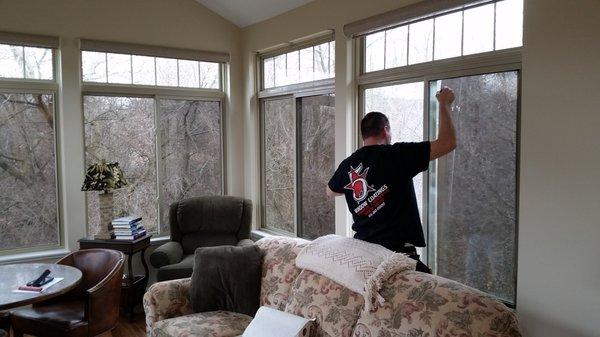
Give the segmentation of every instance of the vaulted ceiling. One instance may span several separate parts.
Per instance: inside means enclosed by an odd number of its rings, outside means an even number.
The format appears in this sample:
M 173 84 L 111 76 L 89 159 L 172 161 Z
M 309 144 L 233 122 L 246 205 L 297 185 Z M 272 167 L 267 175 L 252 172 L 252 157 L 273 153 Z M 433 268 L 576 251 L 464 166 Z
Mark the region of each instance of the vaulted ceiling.
M 239 27 L 244 27 L 270 18 L 313 1 L 314 0 L 195 0 L 203 5 L 227 19 L 235 24 Z

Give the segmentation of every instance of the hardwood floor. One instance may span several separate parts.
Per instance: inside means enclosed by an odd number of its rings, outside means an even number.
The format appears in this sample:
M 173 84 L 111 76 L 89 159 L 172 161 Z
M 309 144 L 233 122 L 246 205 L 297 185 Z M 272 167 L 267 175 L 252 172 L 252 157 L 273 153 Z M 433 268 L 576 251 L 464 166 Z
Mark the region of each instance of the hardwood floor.
M 144 313 L 137 313 L 134 317 L 134 321 L 130 322 L 127 317 L 121 316 L 120 321 L 116 328 L 110 332 L 102 334 L 96 337 L 146 337 Z M 32 336 L 26 335 L 24 337 L 30 337 Z
M 134 321 L 130 322 L 126 317 L 121 316 L 120 321 L 116 328 L 112 332 L 112 337 L 146 337 L 145 324 L 145 319 L 143 313 L 136 313 L 134 317 Z

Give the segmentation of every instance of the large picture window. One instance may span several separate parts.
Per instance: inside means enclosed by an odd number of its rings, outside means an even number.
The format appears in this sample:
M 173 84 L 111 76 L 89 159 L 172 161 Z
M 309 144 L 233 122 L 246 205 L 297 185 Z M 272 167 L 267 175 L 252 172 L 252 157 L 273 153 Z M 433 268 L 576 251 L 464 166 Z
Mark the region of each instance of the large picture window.
M 333 199 L 325 196 L 324 189 L 335 167 L 335 105 L 333 91 L 335 71 L 335 45 L 333 41 L 312 42 L 315 44 L 260 57 L 261 82 L 260 103 L 262 146 L 262 197 L 261 228 L 281 234 L 312 239 L 335 232 L 335 205 Z
M 143 218 L 142 223 L 149 232 L 156 235 L 167 235 L 169 231 L 169 206 L 176 201 L 191 197 L 224 194 L 223 160 L 223 100 L 225 95 L 221 81 L 224 76 L 224 64 L 220 63 L 164 56 L 171 51 L 175 55 L 188 55 L 192 57 L 207 53 L 184 50 L 171 50 L 159 47 L 131 46 L 132 50 L 139 50 L 146 53 L 157 52 L 156 56 L 122 53 L 128 46 L 103 42 L 85 41 L 84 45 L 91 50 L 82 50 L 83 109 L 84 113 L 86 166 L 104 160 L 108 162 L 119 162 L 129 183 L 126 187 L 116 190 L 114 204 L 115 216 L 137 215 Z M 98 233 L 100 221 L 97 192 L 87 192 L 88 235 Z M 119 50 L 119 53 L 104 52 L 93 48 Z
M 0 81 L 2 85 L 0 92 L 0 191 L 0 255 L 55 248 L 61 246 L 57 172 L 56 137 L 56 116 L 57 86 L 54 80 L 54 57 L 58 39 L 50 38 L 41 39 L 33 38 L 36 42 L 43 40 L 44 46 L 35 46 L 28 35 L 21 45 L 0 43 Z M 15 34 L 10 41 L 19 41 L 22 36 Z
M 461 282 L 498 297 L 508 303 L 514 303 L 516 282 L 517 191 L 519 96 L 522 31 L 522 0 L 502 0 L 479 4 L 465 9 L 451 10 L 441 15 L 426 17 L 395 27 L 359 37 L 359 45 L 365 48 L 360 52 L 362 68 L 357 77 L 359 87 L 361 115 L 374 110 L 382 112 L 389 116 L 394 143 L 400 141 L 411 142 L 437 138 L 438 108 L 434 94 L 444 86 L 452 87 L 456 95 L 452 116 L 456 130 L 458 146 L 453 152 L 431 163 L 428 171 L 415 177 L 414 182 L 418 205 L 427 238 L 427 247 L 420 253 L 436 274 Z

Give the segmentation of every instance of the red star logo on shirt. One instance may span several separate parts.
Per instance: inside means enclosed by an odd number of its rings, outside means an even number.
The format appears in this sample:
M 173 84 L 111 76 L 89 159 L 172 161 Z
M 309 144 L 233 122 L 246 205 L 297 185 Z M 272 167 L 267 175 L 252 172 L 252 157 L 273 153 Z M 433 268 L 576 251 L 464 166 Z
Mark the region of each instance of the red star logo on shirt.
M 369 186 L 366 179 L 368 174 L 369 168 L 363 170 L 363 166 L 361 162 L 357 168 L 353 168 L 351 165 L 351 169 L 349 173 L 350 182 L 343 189 L 348 189 L 353 191 L 353 197 L 355 201 L 360 202 L 366 198 L 370 192 L 375 191 L 373 187 Z

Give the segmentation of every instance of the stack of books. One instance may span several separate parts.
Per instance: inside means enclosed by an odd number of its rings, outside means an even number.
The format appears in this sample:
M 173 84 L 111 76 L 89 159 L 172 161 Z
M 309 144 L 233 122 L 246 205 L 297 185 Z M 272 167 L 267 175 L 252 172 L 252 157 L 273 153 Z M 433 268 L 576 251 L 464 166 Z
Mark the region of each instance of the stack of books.
M 146 231 L 141 224 L 142 217 L 129 216 L 118 218 L 113 220 L 109 228 L 112 239 L 117 240 L 127 240 L 132 241 L 142 237 L 146 235 Z

